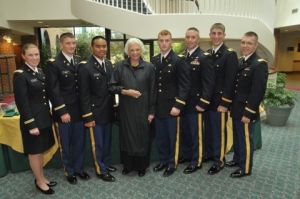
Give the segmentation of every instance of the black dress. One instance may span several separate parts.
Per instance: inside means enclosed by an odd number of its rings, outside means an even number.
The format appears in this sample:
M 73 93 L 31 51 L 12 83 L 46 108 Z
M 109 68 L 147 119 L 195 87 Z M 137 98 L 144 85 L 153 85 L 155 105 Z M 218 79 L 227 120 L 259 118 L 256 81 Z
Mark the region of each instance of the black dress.
M 137 67 L 132 67 L 129 60 L 123 60 L 117 64 L 113 73 L 111 80 L 111 90 L 116 93 L 120 94 L 119 112 L 120 116 L 120 139 L 121 161 L 126 169 L 129 171 L 146 169 L 149 165 L 150 137 L 150 125 L 148 121 L 148 114 L 154 114 L 155 94 L 155 72 L 152 64 L 141 60 Z M 124 89 L 134 89 L 141 92 L 141 96 L 137 99 L 129 96 L 121 95 L 121 90 Z
M 24 64 L 21 70 L 16 70 L 14 74 L 13 82 L 14 92 L 16 104 L 20 114 L 20 126 L 21 130 L 24 149 L 24 153 L 29 154 L 38 154 L 43 152 L 47 150 L 54 145 L 54 139 L 52 129 L 52 122 L 47 95 L 46 96 L 45 82 L 44 84 L 45 78 L 44 73 L 39 68 L 37 73 L 31 69 L 25 64 Z M 29 130 L 34 128 L 38 128 L 41 133 L 38 135 L 30 135 Z

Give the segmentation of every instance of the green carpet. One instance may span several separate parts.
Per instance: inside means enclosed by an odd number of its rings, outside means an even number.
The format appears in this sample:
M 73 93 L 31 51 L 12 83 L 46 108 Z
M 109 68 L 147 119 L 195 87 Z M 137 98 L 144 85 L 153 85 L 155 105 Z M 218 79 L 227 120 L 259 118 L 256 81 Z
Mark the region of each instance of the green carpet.
M 120 173 L 121 169 L 121 165 L 117 165 L 118 171 L 112 174 L 118 179 L 115 183 L 110 183 L 104 182 L 96 177 L 93 168 L 86 169 L 91 175 L 91 180 L 87 181 L 79 181 L 77 185 L 71 185 L 67 183 L 63 175 L 63 169 L 47 169 L 46 174 L 50 180 L 56 180 L 59 184 L 54 188 L 56 192 L 54 196 L 46 196 L 39 193 L 34 186 L 33 179 L 30 171 L 15 173 L 10 173 L 4 177 L 0 178 L 0 199 L 55 198 L 78 199 L 95 199 L 99 198 L 104 199 L 122 198 L 139 199 L 147 198 L 164 199 L 168 198 L 173 199 L 182 198 L 186 199 L 195 198 L 222 199 L 226 198 L 231 199 L 266 199 L 270 198 L 279 199 L 300 199 L 300 154 L 300 101 L 299 99 L 286 126 L 281 128 L 277 127 L 272 127 L 262 123 L 262 149 L 255 152 L 254 157 L 254 166 L 251 176 L 239 179 L 233 179 L 229 177 L 230 173 L 235 169 L 226 168 L 218 174 L 211 176 L 206 173 L 212 163 L 205 163 L 202 169 L 191 175 L 186 175 L 182 173 L 186 165 L 180 165 L 175 174 L 167 178 L 162 177 L 162 173 L 155 173 L 151 170 L 155 163 L 152 164 L 145 177 L 141 178 L 134 172 L 128 176 L 124 176 Z M 227 159 L 231 159 L 232 154 L 228 154 Z

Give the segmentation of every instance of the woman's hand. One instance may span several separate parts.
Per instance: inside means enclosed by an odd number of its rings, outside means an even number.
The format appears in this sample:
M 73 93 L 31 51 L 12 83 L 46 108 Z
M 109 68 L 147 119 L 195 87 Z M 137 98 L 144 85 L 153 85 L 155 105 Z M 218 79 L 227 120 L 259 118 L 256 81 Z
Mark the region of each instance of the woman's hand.
M 139 91 L 132 89 L 122 89 L 121 93 L 124 95 L 126 95 L 134 98 L 138 98 L 142 95 Z
M 29 132 L 31 135 L 39 135 L 40 133 L 38 128 L 32 128 L 34 129 L 30 129 Z

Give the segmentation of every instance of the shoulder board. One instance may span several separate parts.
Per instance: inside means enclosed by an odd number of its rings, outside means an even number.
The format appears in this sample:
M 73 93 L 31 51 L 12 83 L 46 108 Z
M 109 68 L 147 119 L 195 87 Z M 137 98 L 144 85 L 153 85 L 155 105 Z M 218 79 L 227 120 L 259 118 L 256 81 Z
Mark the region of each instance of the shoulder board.
M 24 71 L 20 69 L 19 70 L 15 70 L 14 73 L 23 73 Z
M 235 49 L 231 48 L 226 49 L 231 52 L 234 51 L 234 50 Z
M 88 62 L 86 61 L 82 61 L 78 64 L 86 64 Z
M 238 59 L 242 59 L 243 57 L 244 56 L 240 56 L 239 58 L 238 56 Z
M 207 56 L 211 54 L 207 52 L 206 52 L 202 53 Z
M 178 57 L 182 57 L 181 58 L 186 56 L 182 55 L 184 54 L 179 54 Z
M 256 61 L 261 62 L 266 62 L 266 63 L 268 62 L 264 59 L 261 58 Z
M 49 60 L 48 58 L 48 61 L 53 62 L 56 60 L 54 58 L 50 58 Z

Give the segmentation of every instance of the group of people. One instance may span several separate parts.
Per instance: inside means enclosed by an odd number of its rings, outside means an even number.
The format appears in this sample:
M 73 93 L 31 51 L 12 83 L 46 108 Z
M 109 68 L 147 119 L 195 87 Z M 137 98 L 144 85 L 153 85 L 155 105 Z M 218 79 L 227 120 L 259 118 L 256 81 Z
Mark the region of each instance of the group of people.
M 188 166 L 183 170 L 184 174 L 191 174 L 202 167 L 203 162 L 210 160 L 213 162 L 208 174 L 215 174 L 222 170 L 225 165 L 238 168 L 230 176 L 234 178 L 246 176 L 251 174 L 253 158 L 253 123 L 259 116 L 259 107 L 264 95 L 268 74 L 267 62 L 257 56 L 258 37 L 255 32 L 246 32 L 241 39 L 241 49 L 242 57 L 238 59 L 236 52 L 224 44 L 225 28 L 222 23 L 214 23 L 210 30 L 212 48 L 205 52 L 199 46 L 200 37 L 198 29 L 194 27 L 188 28 L 185 34 L 186 51 L 184 55 L 178 57 L 172 49 L 172 36 L 169 30 L 159 31 L 157 41 L 161 52 L 148 62 L 142 59 L 144 48 L 142 41 L 136 38 L 131 38 L 126 42 L 125 52 L 129 57 L 114 65 L 106 58 L 107 50 L 107 40 L 101 36 L 94 37 L 91 42 L 91 57 L 85 62 L 75 55 L 76 43 L 73 33 L 63 33 L 60 37 L 61 52 L 54 59 L 50 59 L 44 71 L 38 68 L 40 57 L 38 47 L 33 44 L 23 45 L 22 56 L 25 62 L 22 67 L 14 72 L 14 91 L 16 104 L 20 113 L 20 125 L 23 139 L 24 151 L 28 155 L 30 166 L 33 172 L 36 187 L 44 194 L 54 194 L 53 188 L 57 183 L 44 177 L 42 153 L 54 145 L 53 128 L 57 135 L 66 178 L 70 184 L 77 184 L 77 178 L 87 180 L 91 177 L 83 169 L 85 133 L 89 131 L 96 174 L 101 180 L 113 182 L 115 178 L 111 173 L 117 169 L 110 165 L 112 130 L 112 124 L 114 120 L 114 95 L 119 94 L 119 104 L 118 109 L 121 162 L 123 166 L 122 174 L 126 175 L 132 171 L 137 171 L 140 177 L 144 176 L 149 165 L 152 137 L 154 133 L 160 162 L 153 168 L 154 172 L 164 171 L 163 176 L 167 177 L 174 173 L 179 163 L 188 162 Z M 233 123 L 234 153 L 233 160 L 225 163 L 226 124 L 228 117 L 232 117 Z M 51 127 L 54 121 L 55 128 Z

